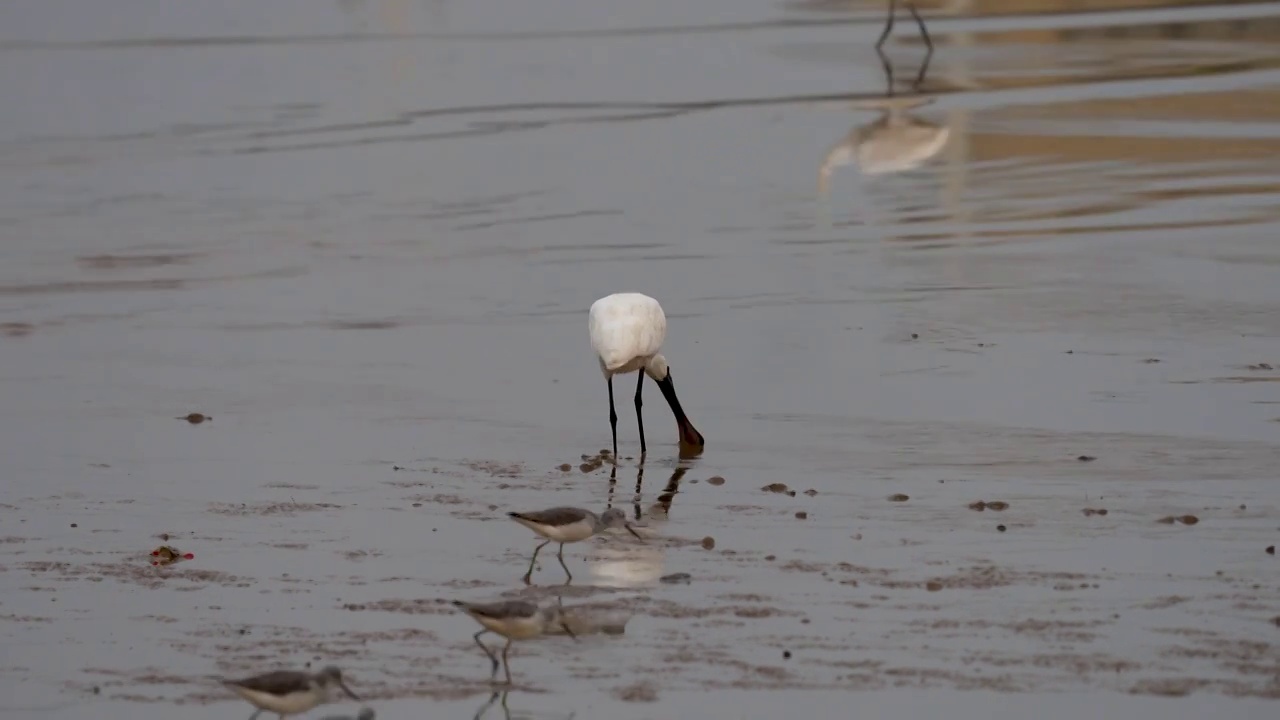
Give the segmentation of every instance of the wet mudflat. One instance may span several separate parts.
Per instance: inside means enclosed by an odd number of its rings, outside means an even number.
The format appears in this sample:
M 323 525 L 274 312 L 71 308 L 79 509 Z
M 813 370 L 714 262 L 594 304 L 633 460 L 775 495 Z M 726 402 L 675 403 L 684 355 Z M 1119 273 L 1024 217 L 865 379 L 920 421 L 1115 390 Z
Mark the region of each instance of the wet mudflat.
M 245 718 L 250 710 L 211 678 L 333 662 L 381 717 L 518 717 L 846 717 L 849 706 L 884 717 L 1267 717 L 1280 694 L 1280 527 L 1280 250 L 1280 4 L 1119 3 L 1088 13 L 1027 1 L 926 8 L 937 50 L 917 93 L 910 87 L 925 53 L 904 15 L 888 48 L 897 87 L 891 100 L 876 52 L 882 3 L 747 3 L 239 2 L 193 5 L 9 2 L 0 15 L 0 548 L 0 718 Z M 709 443 L 701 456 L 679 458 L 670 414 L 651 384 L 645 407 L 650 450 L 641 466 L 628 382 L 618 382 L 620 466 L 598 460 L 609 439 L 606 389 L 587 345 L 586 309 L 597 296 L 638 289 L 662 300 L 671 323 L 665 348 L 686 409 Z M 450 600 L 549 599 L 562 591 L 565 605 L 628 616 L 625 632 L 517 643 L 510 694 L 489 706 L 488 664 Z M 624 507 L 647 543 L 619 534 L 565 547 L 571 586 L 550 552 L 527 588 L 519 581 L 536 540 L 504 513 L 553 506 Z M 165 543 L 195 557 L 157 567 L 148 553 Z M 361 704 L 346 702 L 306 716 L 354 716 Z

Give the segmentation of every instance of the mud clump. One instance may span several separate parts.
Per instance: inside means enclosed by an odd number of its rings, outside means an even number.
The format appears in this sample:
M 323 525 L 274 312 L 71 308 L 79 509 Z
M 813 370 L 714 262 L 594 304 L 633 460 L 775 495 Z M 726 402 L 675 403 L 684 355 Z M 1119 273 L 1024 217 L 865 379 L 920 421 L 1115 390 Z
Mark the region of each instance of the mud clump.
M 612 693 L 617 699 L 626 702 L 655 702 L 658 698 L 657 688 L 651 683 L 647 681 L 641 681 L 631 685 L 615 688 Z
M 659 582 L 666 584 L 689 584 L 693 577 L 688 573 L 680 572 L 666 575 L 659 578 Z
M 562 472 L 570 472 L 572 469 L 572 465 L 569 463 L 564 463 L 559 466 L 559 470 Z
M 254 506 L 243 504 L 221 503 L 214 503 L 209 507 L 208 512 L 219 515 L 234 516 L 266 516 L 281 515 L 290 516 L 298 512 L 310 512 L 340 508 L 340 505 L 328 503 L 308 503 L 282 502 L 280 503 L 270 503 Z
M 707 483 L 714 486 L 722 486 L 725 482 L 725 478 L 721 476 L 714 476 L 707 479 Z
M 781 494 L 788 494 L 794 496 L 794 491 L 791 491 L 785 483 L 779 483 L 772 483 L 761 488 L 763 491 Z
M 184 420 L 191 424 L 196 425 L 205 422 L 206 420 L 211 421 L 213 417 L 197 412 L 192 412 L 185 416 L 182 416 L 176 419 Z
M 30 323 L 18 322 L 7 322 L 5 323 L 0 323 L 0 332 L 9 337 L 22 337 L 30 334 L 36 327 Z
M 941 582 L 935 581 L 927 581 L 925 585 L 926 590 L 930 592 L 937 592 L 942 590 L 943 586 Z
M 1198 517 L 1188 514 L 1189 515 L 1177 516 L 1166 516 L 1159 519 L 1156 522 L 1163 524 L 1171 524 L 1180 523 L 1189 526 L 1197 524 L 1199 521 Z
M 905 502 L 910 499 L 908 495 L 900 493 L 896 493 L 887 497 L 888 501 L 893 502 Z
M 985 510 L 1000 511 L 1006 510 L 1009 506 L 1008 502 L 998 501 L 987 502 L 979 500 L 968 505 L 969 509 L 981 512 Z
M 1270 545 L 1265 550 L 1266 554 L 1271 555 L 1276 555 L 1276 549 L 1274 545 Z
M 1076 459 L 1080 462 L 1091 462 L 1097 460 L 1096 456 L 1084 455 L 1079 455 Z
M 795 518 L 800 520 L 804 520 L 808 518 L 807 512 L 803 511 L 799 511 L 795 513 Z
M 495 478 L 501 477 L 511 479 L 518 478 L 525 472 L 525 468 L 519 463 L 505 463 L 494 460 L 475 460 L 462 464 L 468 469 L 478 473 L 484 473 Z
M 816 490 L 811 488 L 807 490 L 803 493 L 807 496 L 812 497 L 817 495 L 817 491 Z
M 1108 513 L 1107 509 L 1103 508 L 1090 508 L 1086 507 L 1081 511 L 1087 517 L 1095 515 L 1106 516 Z
M 710 536 L 707 536 L 702 539 L 701 544 L 702 548 L 706 550 L 711 550 L 715 548 L 716 543 L 714 538 Z
M 585 454 L 581 455 L 582 463 L 579 468 L 582 473 L 589 473 L 603 466 L 610 459 L 610 454 L 608 450 L 604 450 L 594 455 L 589 455 Z
M 997 531 L 1002 533 L 1006 532 L 1007 528 L 1005 525 L 1001 524 L 996 527 Z

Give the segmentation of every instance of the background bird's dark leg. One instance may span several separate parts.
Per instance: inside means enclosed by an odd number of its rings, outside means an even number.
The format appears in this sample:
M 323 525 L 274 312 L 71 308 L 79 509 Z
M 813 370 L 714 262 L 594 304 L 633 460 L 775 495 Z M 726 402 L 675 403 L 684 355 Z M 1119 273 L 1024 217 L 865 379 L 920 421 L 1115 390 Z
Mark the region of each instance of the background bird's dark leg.
M 641 411 L 642 405 L 642 390 L 645 373 L 643 367 L 638 373 L 638 379 L 634 401 L 637 418 L 641 448 L 642 458 L 646 452 L 646 445 Z
M 509 666 L 508 654 L 513 641 L 509 638 L 502 654 L 502 660 L 505 671 L 506 681 L 509 686 L 512 682 Z
M 918 92 L 928 71 L 934 50 L 933 44 L 923 21 L 912 3 L 908 3 L 908 7 L 911 13 L 917 22 L 927 49 L 926 55 L 914 82 L 912 87 L 913 91 Z
M 257 717 L 263 712 L 265 712 L 261 709 L 257 709 L 250 717 L 249 720 L 256 720 Z
M 883 45 L 890 33 L 893 27 L 897 0 L 890 0 L 888 16 L 884 29 L 875 47 L 878 49 Z
M 538 553 L 543 547 L 551 542 L 551 540 L 547 540 L 536 547 L 532 557 L 527 571 L 523 579 L 527 585 L 529 584 L 531 579 L 532 574 Z
M 885 97 L 892 97 L 894 93 L 894 80 L 893 69 L 888 57 L 878 45 L 876 50 L 881 62 L 885 77 L 886 86 Z
M 920 30 L 924 41 L 928 50 L 930 56 L 933 51 L 933 46 L 931 38 L 921 17 L 918 13 L 913 3 L 907 1 L 907 6 L 914 19 L 915 19 Z
M 486 630 L 482 630 L 473 636 L 476 643 L 482 649 L 492 662 L 491 678 L 496 676 L 499 664 L 497 659 L 491 651 L 480 641 L 480 637 L 488 631 L 487 628 Z
M 567 576 L 566 585 L 572 580 L 572 575 L 564 561 L 563 554 L 564 543 L 560 543 L 559 551 L 557 555 L 560 563 L 565 571 Z
M 607 381 L 609 393 L 610 415 L 610 420 L 612 433 L 613 447 L 613 458 L 615 465 L 617 462 L 617 417 L 614 402 L 612 380 L 610 375 Z

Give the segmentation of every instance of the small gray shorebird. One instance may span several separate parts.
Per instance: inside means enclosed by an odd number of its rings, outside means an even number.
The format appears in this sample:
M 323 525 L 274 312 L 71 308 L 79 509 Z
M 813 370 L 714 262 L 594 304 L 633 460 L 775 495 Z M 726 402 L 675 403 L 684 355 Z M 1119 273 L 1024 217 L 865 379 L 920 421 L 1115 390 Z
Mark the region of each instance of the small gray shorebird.
M 492 632 L 508 639 L 502 651 L 502 664 L 508 686 L 512 683 L 508 659 L 508 654 L 514 640 L 530 639 L 544 634 L 548 628 L 558 625 L 576 641 L 576 636 L 564 621 L 558 598 L 558 606 L 543 608 L 528 601 L 509 601 L 493 603 L 470 603 L 456 600 L 452 603 L 482 625 L 483 629 L 474 635 L 475 642 L 486 654 L 492 662 L 491 678 L 496 678 L 499 665 L 498 659 L 480 639 L 486 632 Z
M 557 556 L 568 577 L 567 582 L 572 580 L 572 574 L 564 563 L 563 552 L 565 544 L 585 540 L 608 529 L 624 528 L 643 543 L 643 539 L 626 519 L 624 512 L 616 507 L 598 515 L 591 511 L 574 507 L 555 507 L 546 510 L 527 512 L 509 512 L 508 516 L 547 540 L 537 546 L 523 580 L 526 584 L 530 583 L 538 552 L 550 542 L 560 542 L 560 547 Z
M 277 714 L 281 720 L 287 716 L 301 714 L 330 701 L 331 690 L 336 686 L 352 699 L 359 701 L 359 697 L 352 692 L 343 681 L 340 669 L 334 666 L 328 666 L 314 674 L 298 671 L 281 670 L 236 680 L 220 681 L 258 709 L 248 720 L 253 720 L 264 711 Z

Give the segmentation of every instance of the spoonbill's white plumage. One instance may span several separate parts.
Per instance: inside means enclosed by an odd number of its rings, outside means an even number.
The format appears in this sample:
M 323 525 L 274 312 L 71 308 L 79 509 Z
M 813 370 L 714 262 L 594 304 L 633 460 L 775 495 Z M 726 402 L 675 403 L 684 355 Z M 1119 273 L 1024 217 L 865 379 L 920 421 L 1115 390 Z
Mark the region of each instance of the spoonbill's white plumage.
M 666 317 L 657 299 L 638 293 L 617 293 L 599 299 L 592 304 L 589 313 L 590 340 L 608 384 L 614 459 L 617 459 L 617 416 L 614 403 L 612 379 L 614 375 L 637 372 L 638 378 L 634 402 L 636 410 L 642 454 L 647 452 L 641 412 L 643 380 L 647 374 L 657 382 L 677 421 L 681 444 L 702 447 L 705 441 L 686 416 L 677 398 L 667 361 L 660 352 L 666 331 Z

